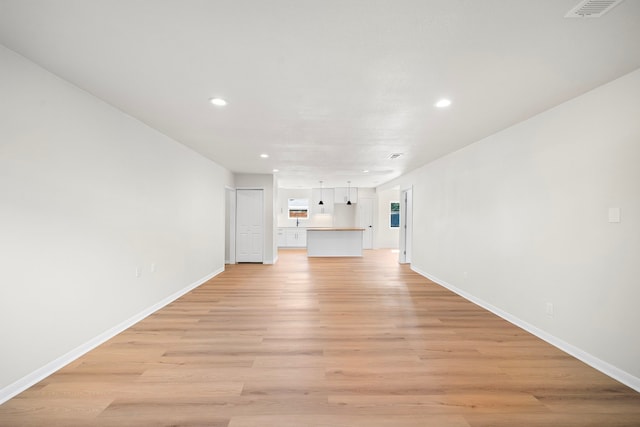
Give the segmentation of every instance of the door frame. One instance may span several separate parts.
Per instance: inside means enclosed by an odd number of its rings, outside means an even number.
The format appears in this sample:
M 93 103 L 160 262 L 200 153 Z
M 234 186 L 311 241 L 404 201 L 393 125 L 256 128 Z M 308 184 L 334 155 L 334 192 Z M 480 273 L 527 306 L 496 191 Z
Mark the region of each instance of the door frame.
M 225 235 L 225 264 L 236 264 L 236 189 L 225 185 L 225 222 L 226 226 Z
M 401 191 L 400 218 L 400 223 L 399 262 L 402 264 L 411 264 L 412 260 L 412 246 L 413 224 L 413 188 L 411 185 L 410 187 Z

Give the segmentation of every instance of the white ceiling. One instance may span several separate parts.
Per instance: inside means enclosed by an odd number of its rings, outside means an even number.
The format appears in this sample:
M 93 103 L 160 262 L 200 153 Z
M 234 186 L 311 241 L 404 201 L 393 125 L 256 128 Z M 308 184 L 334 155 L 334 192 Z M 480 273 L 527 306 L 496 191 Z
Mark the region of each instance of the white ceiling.
M 569 19 L 564 16 L 578 0 L 186 0 L 0 0 L 0 43 L 235 172 L 270 173 L 277 167 L 280 187 L 317 186 L 320 179 L 326 187 L 345 186 L 348 179 L 356 186 L 375 186 L 574 97 L 640 67 L 640 0 L 626 0 L 600 19 Z M 447 110 L 438 110 L 432 105 L 445 95 L 454 102 Z M 221 109 L 207 103 L 214 95 L 225 98 L 229 104 Z M 397 160 L 388 159 L 395 152 L 406 154 Z M 267 160 L 258 157 L 263 152 L 271 155 Z

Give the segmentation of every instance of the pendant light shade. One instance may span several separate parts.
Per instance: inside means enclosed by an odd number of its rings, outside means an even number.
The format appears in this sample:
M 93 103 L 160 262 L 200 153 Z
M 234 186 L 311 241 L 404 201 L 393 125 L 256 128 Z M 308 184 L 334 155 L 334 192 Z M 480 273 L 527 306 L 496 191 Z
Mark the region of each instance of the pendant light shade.
M 320 205 L 324 205 L 324 203 L 322 199 L 323 197 L 323 181 L 320 181 L 321 189 L 321 193 L 320 200 L 318 204 Z
M 348 205 L 352 205 L 352 203 L 350 199 L 350 181 L 348 181 L 348 200 L 346 204 Z

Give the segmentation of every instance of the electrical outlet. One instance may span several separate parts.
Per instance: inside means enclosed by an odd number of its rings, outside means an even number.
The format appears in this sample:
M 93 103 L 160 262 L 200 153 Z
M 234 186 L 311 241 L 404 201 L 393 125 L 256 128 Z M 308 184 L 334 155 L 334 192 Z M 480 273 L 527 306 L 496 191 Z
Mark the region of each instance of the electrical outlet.
M 150 268 L 150 272 L 153 273 L 156 271 L 156 265 L 155 263 L 151 263 Z
M 551 318 L 553 317 L 554 313 L 554 308 L 553 303 L 547 302 L 546 305 L 546 315 Z
M 136 267 L 135 271 L 135 275 L 138 279 L 139 278 L 141 274 L 141 270 L 140 267 Z

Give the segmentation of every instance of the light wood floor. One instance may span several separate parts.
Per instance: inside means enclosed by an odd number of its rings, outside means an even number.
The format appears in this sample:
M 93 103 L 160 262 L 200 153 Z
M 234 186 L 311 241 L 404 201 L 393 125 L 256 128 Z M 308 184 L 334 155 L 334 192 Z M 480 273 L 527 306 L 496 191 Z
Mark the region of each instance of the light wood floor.
M 280 260 L 275 266 L 251 265 L 228 266 L 227 271 L 163 309 L 23 393 L 0 406 L 0 426 L 68 426 L 191 425 L 241 427 L 258 426 L 476 427 L 553 426 L 640 426 L 640 394 L 624 386 L 505 321 L 397 264 L 391 251 L 367 251 L 364 258 L 307 260 L 304 250 L 280 251 Z

